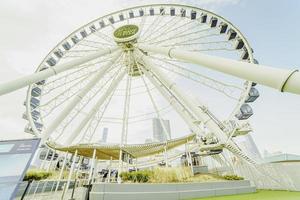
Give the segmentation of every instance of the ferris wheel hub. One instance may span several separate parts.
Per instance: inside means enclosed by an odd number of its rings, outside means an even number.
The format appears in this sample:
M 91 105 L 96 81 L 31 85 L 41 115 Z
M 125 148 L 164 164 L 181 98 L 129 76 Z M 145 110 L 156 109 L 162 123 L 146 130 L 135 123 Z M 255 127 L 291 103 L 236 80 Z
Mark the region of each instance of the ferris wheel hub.
M 119 44 L 131 44 L 136 43 L 136 41 L 139 35 L 140 31 L 138 26 L 136 25 L 132 25 L 133 24 L 129 25 L 125 25 L 118 28 L 113 32 L 115 42 Z

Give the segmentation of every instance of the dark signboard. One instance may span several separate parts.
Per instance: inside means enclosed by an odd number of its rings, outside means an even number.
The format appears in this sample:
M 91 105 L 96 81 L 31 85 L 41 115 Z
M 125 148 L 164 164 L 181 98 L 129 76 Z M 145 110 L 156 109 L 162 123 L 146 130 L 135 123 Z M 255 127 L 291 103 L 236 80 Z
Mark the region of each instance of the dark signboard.
M 19 183 L 22 181 L 25 174 L 30 165 L 31 161 L 40 142 L 41 139 L 35 138 L 34 139 L 14 140 L 4 141 L 0 141 L 0 200 L 11 200 L 13 199 L 18 188 Z

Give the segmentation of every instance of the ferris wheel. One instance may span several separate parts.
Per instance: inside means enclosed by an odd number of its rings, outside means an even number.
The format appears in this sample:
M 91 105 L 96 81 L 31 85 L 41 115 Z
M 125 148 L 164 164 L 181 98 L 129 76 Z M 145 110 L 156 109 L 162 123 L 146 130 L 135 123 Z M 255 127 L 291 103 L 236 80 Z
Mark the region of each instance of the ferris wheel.
M 99 18 L 89 23 L 73 32 L 50 51 L 35 72 L 44 72 L 45 78 L 35 82 L 29 86 L 26 102 L 27 111 L 25 116 L 29 123 L 26 127 L 26 131 L 44 139 L 66 145 L 82 143 L 92 143 L 98 141 L 103 127 L 108 127 L 114 136 L 113 142 L 123 144 L 140 142 L 152 136 L 151 121 L 155 117 L 161 124 L 165 140 L 193 133 L 200 137 L 204 151 L 210 149 L 215 150 L 219 148 L 230 147 L 231 151 L 246 156 L 232 143 L 232 138 L 241 135 L 248 134 L 251 130 L 248 120 L 253 113 L 250 104 L 255 101 L 259 94 L 253 82 L 247 81 L 204 68 L 186 59 L 181 59 L 173 55 L 173 50 L 178 49 L 194 53 L 199 53 L 231 59 L 247 63 L 258 63 L 253 57 L 253 51 L 246 39 L 236 27 L 220 16 L 206 10 L 184 5 L 168 5 L 161 4 L 142 6 L 121 10 Z M 175 128 L 172 133 L 164 123 L 164 119 L 169 119 Z M 166 53 L 160 52 L 167 49 Z

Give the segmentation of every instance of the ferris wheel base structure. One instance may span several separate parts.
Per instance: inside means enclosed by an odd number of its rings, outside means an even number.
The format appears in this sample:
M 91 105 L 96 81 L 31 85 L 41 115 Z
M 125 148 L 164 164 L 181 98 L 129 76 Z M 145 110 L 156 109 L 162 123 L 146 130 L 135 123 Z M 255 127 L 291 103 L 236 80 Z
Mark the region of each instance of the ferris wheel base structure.
M 149 52 L 158 54 L 162 54 L 171 58 L 175 58 L 181 60 L 188 61 L 192 63 L 200 65 L 216 71 L 231 75 L 236 77 L 250 81 L 266 86 L 277 89 L 282 92 L 287 92 L 296 94 L 300 94 L 300 74 L 299 70 L 290 70 L 277 68 L 245 62 L 228 59 L 215 56 L 207 55 L 197 52 L 182 50 L 177 48 L 171 47 L 164 47 L 149 45 L 139 44 L 138 47 L 140 49 L 144 52 Z

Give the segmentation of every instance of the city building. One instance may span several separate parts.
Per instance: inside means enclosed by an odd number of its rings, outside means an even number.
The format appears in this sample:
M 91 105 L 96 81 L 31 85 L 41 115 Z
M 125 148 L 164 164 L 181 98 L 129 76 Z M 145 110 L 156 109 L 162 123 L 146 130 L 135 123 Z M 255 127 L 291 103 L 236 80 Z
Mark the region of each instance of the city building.
M 163 142 L 167 140 L 168 138 L 165 136 L 168 135 L 170 139 L 171 137 L 170 123 L 169 120 L 167 120 L 161 119 L 161 120 L 157 118 L 153 118 L 152 122 L 153 124 L 153 140 L 156 142 Z M 167 132 L 167 133 L 164 132 L 164 128 Z M 162 121 L 163 125 L 161 123 Z

